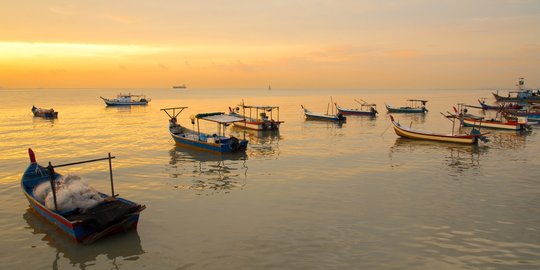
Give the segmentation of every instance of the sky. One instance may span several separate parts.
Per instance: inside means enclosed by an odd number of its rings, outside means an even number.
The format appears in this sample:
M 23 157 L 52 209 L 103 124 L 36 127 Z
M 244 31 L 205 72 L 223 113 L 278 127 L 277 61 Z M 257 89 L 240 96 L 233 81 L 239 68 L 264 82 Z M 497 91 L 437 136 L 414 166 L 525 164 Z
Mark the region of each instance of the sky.
M 540 88 L 540 0 L 405 0 L 401 1 L 379 0 L 202 0 L 89 0 L 83 1 L 61 0 L 0 0 L 0 88 L 112 88 L 119 87 L 150 88 L 167 88 L 185 83 L 189 88 L 266 88 L 270 85 L 275 88 L 406 89 L 485 89 L 496 88 L 513 89 L 518 77 L 526 77 L 526 86 Z

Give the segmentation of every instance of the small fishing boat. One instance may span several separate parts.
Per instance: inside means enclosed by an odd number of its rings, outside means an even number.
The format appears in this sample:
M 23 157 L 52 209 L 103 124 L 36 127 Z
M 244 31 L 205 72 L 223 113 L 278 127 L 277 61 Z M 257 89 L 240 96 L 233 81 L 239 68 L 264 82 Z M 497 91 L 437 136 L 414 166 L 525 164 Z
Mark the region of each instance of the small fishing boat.
M 487 142 L 486 135 L 489 133 L 482 133 L 477 129 L 473 129 L 470 134 L 454 134 L 452 129 L 452 134 L 444 134 L 414 129 L 411 127 L 406 127 L 402 125 L 394 119 L 392 115 L 389 115 L 395 132 L 399 136 L 406 138 L 415 139 L 436 141 L 469 144 L 476 144 L 480 140 Z
M 172 89 L 183 89 L 187 88 L 186 85 L 177 85 L 172 87 L 174 88 Z
M 426 107 L 427 100 L 412 99 L 408 99 L 410 100 L 406 100 L 410 103 L 410 105 L 399 107 L 395 107 L 385 103 L 386 108 L 389 113 L 424 113 L 428 111 Z
M 245 122 L 235 122 L 232 124 L 240 128 L 244 128 L 261 131 L 266 130 L 279 130 L 280 126 L 283 122 L 279 120 L 279 106 L 256 106 L 246 105 L 243 103 L 238 105 L 238 107 L 233 108 L 229 107 L 229 115 L 245 119 Z M 278 118 L 274 119 L 274 111 L 276 111 L 276 117 Z
M 324 114 L 312 112 L 306 108 L 302 105 L 301 106 L 304 111 L 304 116 L 305 114 L 306 119 L 311 120 L 331 121 L 338 122 L 342 122 L 346 121 L 346 118 L 343 114 L 339 112 L 336 114 Z
M 519 78 L 517 85 L 518 89 L 514 91 L 509 91 L 507 96 L 503 96 L 499 95 L 499 91 L 497 89 L 497 93 L 492 93 L 495 98 L 498 102 L 512 102 L 527 103 L 531 103 L 540 102 L 540 90 L 524 89 L 522 88 L 524 84 L 524 78 Z
M 36 214 L 42 217 L 78 243 L 89 244 L 105 236 L 135 228 L 137 227 L 140 212 L 144 210 L 145 206 L 119 197 L 115 194 L 112 173 L 111 155 L 105 158 L 96 159 L 53 166 L 49 161 L 48 167 L 40 166 L 36 161 L 34 152 L 29 148 L 30 164 L 22 176 L 21 183 L 22 190 Z M 69 175 L 65 179 L 62 175 L 55 172 L 55 168 L 91 162 L 101 161 L 108 159 L 111 179 L 111 196 L 95 191 L 91 196 L 87 196 L 88 193 L 82 193 L 81 185 L 77 183 L 78 188 L 71 195 L 67 188 Z M 74 198 L 82 199 L 78 206 L 85 205 L 89 208 L 80 208 L 66 204 Z M 80 181 L 80 178 L 74 178 L 69 181 Z
M 54 109 L 44 109 L 36 107 L 33 105 L 32 109 L 31 109 L 34 116 L 36 117 L 53 118 L 57 118 L 58 116 L 58 112 L 54 111 Z
M 116 99 L 108 99 L 103 97 L 99 97 L 104 101 L 107 106 L 132 105 L 147 105 L 151 100 L 152 99 L 147 99 L 145 95 L 132 95 L 131 93 L 125 94 L 119 93 L 121 94 L 118 94 Z
M 192 116 L 191 121 L 192 125 L 197 125 L 197 130 L 189 129 L 178 124 L 177 117 L 187 107 L 161 108 L 169 117 L 169 131 L 172 137 L 175 141 L 177 145 L 220 154 L 245 151 L 249 142 L 245 138 L 245 132 L 243 139 L 239 139 L 233 136 L 225 136 L 225 131 L 227 126 L 236 122 L 245 122 L 245 119 L 229 115 L 222 112 L 202 113 Z M 211 134 L 202 133 L 200 130 L 199 120 L 208 121 L 217 123 L 217 133 Z
M 522 105 L 511 103 L 507 103 L 509 104 L 504 103 L 497 105 L 487 105 L 484 99 L 479 99 L 478 101 L 481 107 L 480 108 L 484 110 L 504 110 L 502 109 L 509 110 L 516 110 L 521 109 L 524 107 Z M 473 106 L 468 106 L 471 107 Z
M 360 100 L 363 102 L 359 102 L 359 101 L 355 99 L 356 102 L 360 104 L 361 108 L 353 108 L 355 109 L 341 107 L 336 104 L 335 105 L 338 112 L 344 115 L 358 115 L 371 116 L 375 117 L 378 112 L 376 109 L 376 104 L 370 104 L 364 101 L 365 100 Z

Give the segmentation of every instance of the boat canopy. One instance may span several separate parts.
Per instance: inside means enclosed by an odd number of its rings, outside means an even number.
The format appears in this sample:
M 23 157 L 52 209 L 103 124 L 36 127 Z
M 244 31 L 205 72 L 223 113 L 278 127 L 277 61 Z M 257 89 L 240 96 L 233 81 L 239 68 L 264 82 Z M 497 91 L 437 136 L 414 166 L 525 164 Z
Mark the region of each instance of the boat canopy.
M 244 108 L 263 109 L 261 110 L 270 110 L 279 108 L 279 106 L 274 106 L 258 105 L 245 105 L 241 104 L 238 106 L 242 106 Z
M 429 101 L 427 100 L 413 99 L 408 99 L 408 101 L 415 102 L 419 102 L 426 103 Z
M 195 116 L 197 119 L 201 119 L 205 120 L 222 124 L 225 124 L 237 122 L 241 122 L 245 121 L 244 118 L 240 118 L 235 116 L 227 115 L 226 115 L 222 112 L 215 112 L 211 113 L 204 113 L 198 114 Z

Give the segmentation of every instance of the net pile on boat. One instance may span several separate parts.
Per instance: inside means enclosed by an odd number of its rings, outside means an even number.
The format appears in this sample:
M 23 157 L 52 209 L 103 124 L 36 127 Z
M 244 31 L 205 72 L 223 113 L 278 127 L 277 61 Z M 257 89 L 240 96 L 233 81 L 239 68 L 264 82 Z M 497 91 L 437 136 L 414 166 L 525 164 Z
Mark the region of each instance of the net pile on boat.
M 58 210 L 60 212 L 64 212 L 76 210 L 83 213 L 104 201 L 104 198 L 84 180 L 77 175 L 67 175 L 66 177 L 62 177 L 55 179 L 56 187 L 56 195 Z M 55 208 L 53 194 L 51 191 L 51 186 L 49 181 L 45 181 L 36 187 L 33 192 L 36 199 L 50 209 L 54 210 Z

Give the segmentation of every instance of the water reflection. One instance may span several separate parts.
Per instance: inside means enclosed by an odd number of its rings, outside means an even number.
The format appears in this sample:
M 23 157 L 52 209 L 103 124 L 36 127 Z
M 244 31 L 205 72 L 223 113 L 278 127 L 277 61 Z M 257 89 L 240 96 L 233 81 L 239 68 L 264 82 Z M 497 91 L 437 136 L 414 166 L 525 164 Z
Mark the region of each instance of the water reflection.
M 120 106 L 106 106 L 104 107 L 105 111 L 109 112 L 128 113 L 138 113 L 147 112 L 147 105 L 132 105 L 134 106 L 128 105 L 124 105 Z
M 248 167 L 246 166 L 247 154 L 242 152 L 229 154 L 218 155 L 211 153 L 176 146 L 168 152 L 171 157 L 168 168 L 170 177 L 174 179 L 173 187 L 177 189 L 186 189 L 195 190 L 203 192 L 218 193 L 223 192 L 227 193 L 235 189 L 242 189 L 247 183 L 247 175 Z
M 58 118 L 47 118 L 32 116 L 32 118 L 33 128 L 44 127 L 54 127 L 55 122 L 58 121 Z
M 145 253 L 142 247 L 140 238 L 136 230 L 107 237 L 97 242 L 87 246 L 75 243 L 74 241 L 56 229 L 50 224 L 42 218 L 37 216 L 30 207 L 23 215 L 23 217 L 28 225 L 27 229 L 31 230 L 34 235 L 44 235 L 42 239 L 49 246 L 56 249 L 56 255 L 51 264 L 51 269 L 59 269 L 59 262 L 62 257 L 67 258 L 72 266 L 76 266 L 81 269 L 95 266 L 98 255 L 105 255 L 110 263 L 112 264 L 110 268 L 115 269 L 119 269 L 118 260 L 126 260 L 135 261 L 139 259 L 139 256 Z
M 399 137 L 390 149 L 390 159 L 398 159 L 393 155 L 403 153 L 410 157 L 422 158 L 423 157 L 430 157 L 433 161 L 433 153 L 442 153 L 443 157 L 441 158 L 454 174 L 460 175 L 467 170 L 478 169 L 481 164 L 480 160 L 482 155 L 486 154 L 489 148 L 484 145 L 465 145 L 452 143 L 418 140 Z
M 409 125 L 412 123 L 418 124 L 422 124 L 426 122 L 426 117 L 427 113 L 400 113 L 395 116 L 394 116 L 398 121 L 399 122 L 404 125 Z M 389 115 L 392 114 L 387 112 L 386 117 L 389 118 Z
M 280 154 L 279 142 L 284 139 L 280 134 L 279 130 L 258 131 L 254 130 L 246 130 L 246 136 L 249 141 L 249 147 L 247 151 L 250 157 L 258 159 L 277 159 Z

